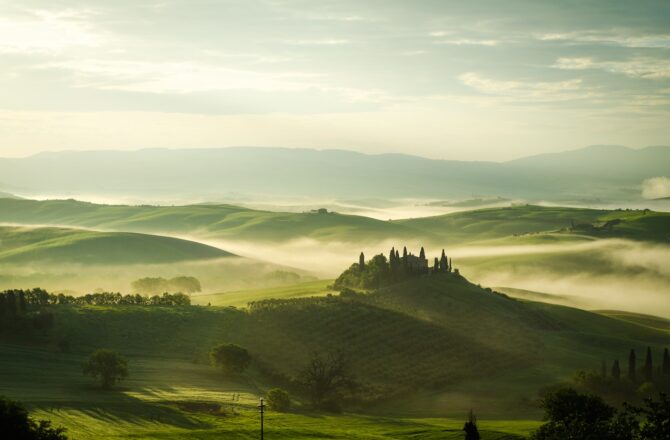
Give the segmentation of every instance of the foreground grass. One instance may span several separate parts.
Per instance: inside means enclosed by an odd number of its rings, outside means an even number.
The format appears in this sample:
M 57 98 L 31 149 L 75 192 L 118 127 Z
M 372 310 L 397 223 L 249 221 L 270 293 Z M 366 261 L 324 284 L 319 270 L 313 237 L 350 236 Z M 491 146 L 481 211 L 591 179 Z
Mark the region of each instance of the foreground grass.
M 48 419 L 57 425 L 66 427 L 71 438 L 80 440 L 107 439 L 258 439 L 259 418 L 256 405 L 264 390 L 248 379 L 229 380 L 212 368 L 166 357 L 130 357 L 131 376 L 114 391 L 103 391 L 91 380 L 82 376 L 79 367 L 83 357 L 79 355 L 56 353 L 40 349 L 1 344 L 0 352 L 0 394 L 25 402 L 37 418 Z M 462 418 L 400 418 L 354 414 L 335 415 L 308 412 L 298 407 L 297 412 L 284 414 L 270 411 L 265 415 L 266 438 L 283 439 L 381 439 L 385 438 L 430 439 L 462 439 Z M 483 440 L 518 439 L 537 427 L 538 421 L 481 420 L 480 426 Z M 233 394 L 239 394 L 239 399 L 233 400 Z

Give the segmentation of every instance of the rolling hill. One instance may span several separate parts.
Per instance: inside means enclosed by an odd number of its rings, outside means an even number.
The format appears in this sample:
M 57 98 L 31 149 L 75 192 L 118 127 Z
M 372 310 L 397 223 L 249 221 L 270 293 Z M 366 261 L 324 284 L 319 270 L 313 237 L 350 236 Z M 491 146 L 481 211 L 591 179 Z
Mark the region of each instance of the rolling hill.
M 144 197 L 152 199 L 168 197 L 175 199 L 194 197 L 219 200 L 223 197 L 242 197 L 249 199 L 260 194 L 266 197 L 299 197 L 420 198 L 470 197 L 474 194 L 536 200 L 573 200 L 601 198 L 608 200 L 641 200 L 639 186 L 644 179 L 666 175 L 670 147 L 657 147 L 635 150 L 613 146 L 605 146 L 528 158 L 505 163 L 438 160 L 399 154 L 368 155 L 350 151 L 248 147 L 209 149 L 151 149 L 128 152 L 120 151 L 68 151 L 38 154 L 27 158 L 0 159 L 0 173 L 6 186 L 21 195 L 41 194 L 45 195 L 82 194 L 82 188 L 87 188 L 91 195 Z
M 209 204 L 177 206 L 149 206 L 103 205 L 71 200 L 48 200 L 44 201 L 0 199 L 0 222 L 27 224 L 46 224 L 76 226 L 109 230 L 172 234 L 188 234 L 203 238 L 224 238 L 234 240 L 265 241 L 287 241 L 306 238 L 327 242 L 370 242 L 394 239 L 409 239 L 446 245 L 476 242 L 518 236 L 530 241 L 596 238 L 621 238 L 667 243 L 670 239 L 670 213 L 656 212 L 645 210 L 612 210 L 522 205 L 466 211 L 437 216 L 389 221 L 384 221 L 361 216 L 314 212 L 296 213 L 264 211 L 228 205 Z M 537 238 L 536 233 L 561 233 Z
M 135 233 L 117 232 L 103 232 L 87 230 L 49 227 L 20 227 L 0 226 L 0 264 L 43 263 L 56 263 L 60 264 L 75 263 L 89 265 L 95 264 L 116 265 L 170 263 L 182 261 L 205 260 L 231 256 L 232 254 L 220 249 L 189 241 L 168 237 Z
M 518 439 L 514 434 L 526 434 L 538 424 L 522 418 L 538 419 L 537 390 L 572 376 L 577 369 L 598 369 L 601 361 L 623 360 L 632 347 L 641 352 L 650 346 L 655 354 L 670 344 L 668 330 L 571 308 L 517 300 L 477 286 L 452 273 L 417 278 L 371 292 L 310 298 L 276 299 L 255 302 L 246 309 L 228 307 L 82 306 L 54 305 L 55 328 L 45 347 L 0 343 L 0 376 L 14 378 L 9 382 L 0 382 L 0 392 L 25 401 L 40 414 L 70 428 L 77 438 L 92 439 L 101 429 L 119 436 L 187 438 L 247 438 L 252 436 L 256 398 L 275 385 L 290 387 L 289 383 L 315 352 L 341 351 L 349 358 L 351 371 L 363 386 L 361 399 L 349 409 L 373 415 L 328 416 L 298 412 L 285 415 L 269 412 L 268 427 L 271 433 L 280 423 L 291 428 L 287 438 L 314 438 L 315 432 L 334 438 L 350 438 L 354 431 L 359 438 L 462 438 L 460 427 L 448 420 L 406 419 L 413 414 L 461 417 L 471 408 L 476 408 L 487 439 Z M 131 375 L 118 392 L 99 392 L 80 374 L 80 364 L 87 352 L 105 346 L 128 355 Z M 221 342 L 236 343 L 248 349 L 254 358 L 252 368 L 243 378 L 232 379 L 205 365 L 209 348 Z M 69 353 L 55 353 L 47 348 L 61 340 L 69 341 Z M 494 420 L 507 417 L 521 421 L 500 423 Z M 231 401 L 232 393 L 241 393 L 241 401 Z M 39 370 L 40 383 L 31 380 Z M 318 418 L 319 431 L 310 421 Z
M 306 238 L 312 238 L 325 241 L 346 241 L 379 240 L 391 237 L 411 237 L 417 234 L 416 230 L 401 225 L 366 217 L 331 213 L 290 213 L 254 210 L 237 206 L 208 204 L 179 206 L 147 206 L 101 205 L 71 200 L 51 200 L 43 201 L 0 199 L 0 222 L 27 224 L 49 224 L 97 228 L 109 230 L 175 234 L 190 234 L 201 237 L 259 241 L 284 241 Z
M 408 393 L 461 389 L 468 383 L 505 381 L 514 398 L 532 397 L 537 387 L 568 377 L 576 370 L 599 367 L 601 359 L 622 358 L 631 347 L 645 348 L 649 344 L 657 351 L 670 343 L 670 336 L 667 332 L 572 308 L 515 300 L 478 287 L 453 273 L 419 278 L 366 294 L 286 299 L 273 299 L 251 303 L 248 310 L 208 307 L 166 308 L 120 307 L 56 307 L 57 334 L 69 340 L 74 351 L 85 352 L 100 346 L 118 349 L 130 355 L 170 356 L 181 359 L 206 359 L 209 348 L 221 341 L 237 343 L 248 348 L 263 371 L 272 371 L 273 377 L 293 377 L 307 361 L 311 353 L 338 350 L 349 356 L 356 376 L 370 387 L 370 396 L 398 396 Z M 492 409 L 501 410 L 499 401 Z M 502 399 L 513 398 L 504 393 Z

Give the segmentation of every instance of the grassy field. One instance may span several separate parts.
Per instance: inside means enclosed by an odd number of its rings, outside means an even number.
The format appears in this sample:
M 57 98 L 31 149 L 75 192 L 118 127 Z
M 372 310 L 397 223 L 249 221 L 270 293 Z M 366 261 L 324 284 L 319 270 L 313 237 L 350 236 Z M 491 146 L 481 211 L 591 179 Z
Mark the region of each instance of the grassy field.
M 322 297 L 327 282 L 305 283 L 275 291 L 285 299 L 274 299 L 245 310 L 232 307 L 51 306 L 57 322 L 52 335 L 42 343 L 22 346 L 6 342 L 0 345 L 0 393 L 27 403 L 36 415 L 67 427 L 76 439 L 111 438 L 163 439 L 198 438 L 255 438 L 258 420 L 254 405 L 270 386 L 285 386 L 281 378 L 294 376 L 315 351 L 338 349 L 350 357 L 352 372 L 365 387 L 368 398 L 376 396 L 384 399 L 352 404 L 343 415 L 314 413 L 301 406 L 299 398 L 291 414 L 268 413 L 267 438 L 360 438 L 365 439 L 402 438 L 415 439 L 462 438 L 462 421 L 470 407 L 478 413 L 484 439 L 513 440 L 539 426 L 538 389 L 567 379 L 578 369 L 598 369 L 601 360 L 624 359 L 631 346 L 642 352 L 649 344 L 655 353 L 670 344 L 670 334 L 658 324 L 651 326 L 631 318 L 612 317 L 565 307 L 515 300 L 480 288 L 459 277 L 446 275 L 426 277 L 365 294 Z M 117 349 L 129 358 L 131 375 L 116 391 L 104 392 L 80 374 L 80 365 L 86 354 L 99 347 Z M 220 342 L 233 342 L 248 348 L 255 361 L 246 375 L 232 381 L 207 364 L 207 350 Z M 257 300 L 271 293 L 271 289 L 236 293 L 235 301 Z M 59 353 L 55 348 L 59 340 L 69 340 L 71 353 Z M 232 401 L 233 392 L 241 395 L 240 401 Z
M 284 286 L 254 289 L 249 289 L 227 292 L 192 296 L 192 304 L 202 305 L 223 306 L 246 307 L 249 302 L 273 298 L 278 299 L 285 299 L 309 297 L 323 296 L 335 293 L 330 287 L 334 280 L 317 280 Z
M 28 403 L 34 417 L 48 419 L 58 425 L 67 427 L 69 436 L 78 440 L 94 440 L 102 437 L 113 439 L 245 439 L 258 438 L 259 418 L 256 408 L 259 398 L 266 390 L 249 381 L 227 379 L 213 368 L 164 357 L 130 357 L 131 376 L 114 391 L 103 391 L 79 372 L 82 356 L 0 344 L 0 377 L 12 377 L 12 381 L 0 380 L 0 394 Z M 382 439 L 386 438 L 429 439 L 462 439 L 462 418 L 416 418 L 379 416 L 348 413 L 340 415 L 308 412 L 298 407 L 291 413 L 267 412 L 265 416 L 265 433 L 268 438 L 291 439 Z M 481 419 L 480 427 L 483 440 L 511 440 L 521 438 L 539 425 L 538 421 L 514 420 L 510 421 Z M 233 394 L 239 394 L 239 400 L 233 400 Z
M 114 265 L 121 264 L 139 264 L 172 263 L 182 261 L 205 260 L 225 257 L 233 255 L 223 250 L 195 242 L 168 237 L 136 233 L 118 232 L 102 232 L 78 229 L 47 227 L 20 227 L 0 226 L 0 264 L 32 263 L 51 262 L 55 263 L 104 264 Z

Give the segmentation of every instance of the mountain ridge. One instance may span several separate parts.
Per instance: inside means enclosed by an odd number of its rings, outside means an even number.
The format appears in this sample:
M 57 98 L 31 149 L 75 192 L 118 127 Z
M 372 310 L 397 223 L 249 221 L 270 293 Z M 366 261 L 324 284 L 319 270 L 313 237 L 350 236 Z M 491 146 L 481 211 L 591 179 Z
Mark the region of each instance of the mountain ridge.
M 582 198 L 586 195 L 614 200 L 623 199 L 640 199 L 639 186 L 643 180 L 668 173 L 663 166 L 670 157 L 670 147 L 650 147 L 639 150 L 608 146 L 604 153 L 589 148 L 501 162 L 433 159 L 399 153 L 371 154 L 335 149 L 320 150 L 303 148 L 245 147 L 230 148 L 116 150 L 47 152 L 24 158 L 0 158 L 0 173 L 3 177 L 4 189 L 25 196 L 34 194 L 67 196 L 85 193 L 107 195 L 144 197 L 149 200 L 167 195 L 186 198 L 196 196 L 211 200 L 220 200 L 225 196 L 250 197 L 344 197 L 417 198 L 469 197 L 478 194 L 535 200 L 561 200 Z M 613 156 L 611 147 L 623 152 L 626 157 L 610 163 Z

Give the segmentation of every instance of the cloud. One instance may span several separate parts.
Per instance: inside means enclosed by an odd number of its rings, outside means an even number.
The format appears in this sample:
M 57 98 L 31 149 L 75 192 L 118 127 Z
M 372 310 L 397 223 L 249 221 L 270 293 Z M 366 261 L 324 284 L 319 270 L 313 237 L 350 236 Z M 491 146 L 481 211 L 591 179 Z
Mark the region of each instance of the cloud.
M 458 39 L 442 40 L 434 41 L 433 44 L 444 45 L 469 45 L 492 46 L 497 46 L 500 42 L 499 40 L 485 39 L 487 40 L 462 38 L 463 39 Z
M 600 31 L 593 30 L 558 33 L 536 34 L 535 38 L 542 41 L 562 41 L 571 44 L 591 44 L 614 45 L 632 48 L 670 48 L 670 34 L 634 34 L 632 30 L 622 30 Z
M 69 9 L 55 12 L 39 10 L 31 12 L 27 18 L 19 19 L 0 18 L 0 53 L 56 53 L 72 47 L 99 47 L 106 39 L 94 29 L 86 20 L 93 12 L 86 10 L 79 10 Z
M 582 83 L 581 79 L 576 79 L 552 82 L 542 82 L 511 80 L 498 80 L 486 77 L 476 72 L 468 72 L 459 76 L 459 79 L 466 85 L 473 88 L 482 93 L 503 96 L 525 99 L 530 99 L 544 101 L 559 101 L 583 97 L 587 95 L 582 89 Z
M 661 198 L 670 197 L 670 178 L 666 177 L 655 177 L 643 181 L 642 186 L 642 196 L 646 199 L 654 199 Z
M 346 39 L 341 39 L 332 38 L 328 39 L 312 39 L 290 40 L 283 41 L 287 44 L 303 46 L 334 46 L 350 44 L 350 40 Z
M 46 63 L 36 67 L 42 69 L 59 69 L 71 71 L 76 75 L 78 87 L 91 87 L 106 90 L 117 90 L 154 93 L 184 93 L 219 90 L 299 91 L 310 87 L 305 81 L 319 76 L 317 75 L 295 72 L 277 72 L 271 73 L 242 70 L 195 62 L 156 62 L 113 60 L 83 59 Z
M 607 71 L 611 73 L 623 74 L 627 76 L 635 78 L 651 79 L 670 78 L 670 60 L 647 57 L 638 57 L 623 61 L 597 61 L 592 58 L 576 58 L 562 57 L 557 59 L 552 67 L 565 70 L 575 70 L 598 69 Z

